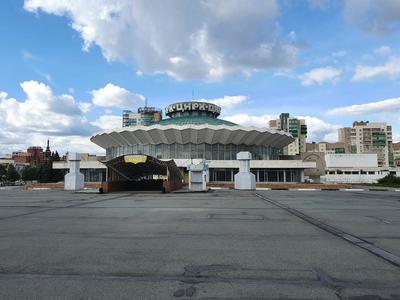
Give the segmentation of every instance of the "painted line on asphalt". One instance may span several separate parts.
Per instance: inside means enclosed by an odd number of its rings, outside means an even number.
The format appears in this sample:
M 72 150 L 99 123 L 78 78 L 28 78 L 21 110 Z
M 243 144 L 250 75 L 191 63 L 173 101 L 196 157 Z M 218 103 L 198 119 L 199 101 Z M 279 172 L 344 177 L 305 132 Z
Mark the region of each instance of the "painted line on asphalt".
M 377 256 L 398 267 L 400 267 L 400 257 L 395 255 L 390 252 L 380 248 L 369 242 L 354 235 L 345 232 L 341 230 L 323 222 L 317 219 L 307 215 L 299 210 L 292 208 L 277 201 L 256 193 L 255 194 L 257 197 L 273 205 L 278 207 L 299 218 L 310 224 L 315 226 L 350 243 L 355 246 L 359 247 Z
M 396 189 L 395 192 L 400 192 L 400 189 Z
M 358 191 L 356 192 L 363 191 L 367 191 L 364 189 L 340 189 L 340 191 Z
M 270 188 L 265 188 L 259 187 L 261 188 L 256 188 L 256 190 L 267 190 L 265 191 L 273 190 Z

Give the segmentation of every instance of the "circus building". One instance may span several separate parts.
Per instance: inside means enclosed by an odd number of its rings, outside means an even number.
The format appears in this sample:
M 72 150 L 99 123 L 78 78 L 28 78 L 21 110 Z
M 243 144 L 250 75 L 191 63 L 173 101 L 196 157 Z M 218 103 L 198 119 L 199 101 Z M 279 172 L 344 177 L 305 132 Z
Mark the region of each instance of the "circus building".
M 174 181 L 181 181 L 186 179 L 186 169 L 188 164 L 198 161 L 205 161 L 209 167 L 208 179 L 210 183 L 229 183 L 234 181 L 234 175 L 238 172 L 239 164 L 235 157 L 238 152 L 247 151 L 252 154 L 251 171 L 255 174 L 257 182 L 304 182 L 304 169 L 315 167 L 315 163 L 298 160 L 281 160 L 282 149 L 295 139 L 288 133 L 267 128 L 245 127 L 219 118 L 222 108 L 212 103 L 200 102 L 180 102 L 169 105 L 165 109 L 166 118 L 143 125 L 128 126 L 103 132 L 91 137 L 91 141 L 106 150 L 107 182 L 120 182 L 121 188 L 125 188 L 133 184 L 143 185 L 148 184 L 155 184 L 154 178 L 173 177 Z

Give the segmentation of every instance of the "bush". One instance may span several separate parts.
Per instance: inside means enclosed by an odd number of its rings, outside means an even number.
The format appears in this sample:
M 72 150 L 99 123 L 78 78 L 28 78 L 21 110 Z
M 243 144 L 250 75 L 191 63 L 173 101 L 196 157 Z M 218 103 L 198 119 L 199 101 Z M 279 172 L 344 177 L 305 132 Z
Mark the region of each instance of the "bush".
M 30 181 L 37 180 L 38 178 L 38 169 L 35 167 L 27 166 L 22 169 L 22 179 L 26 181 Z
M 9 164 L 7 170 L 6 179 L 9 181 L 14 182 L 20 179 L 20 175 L 19 174 L 15 168 L 12 164 Z
M 387 186 L 396 187 L 400 187 L 400 177 L 398 177 L 392 174 L 390 174 L 386 176 L 385 177 L 378 180 L 378 184 Z

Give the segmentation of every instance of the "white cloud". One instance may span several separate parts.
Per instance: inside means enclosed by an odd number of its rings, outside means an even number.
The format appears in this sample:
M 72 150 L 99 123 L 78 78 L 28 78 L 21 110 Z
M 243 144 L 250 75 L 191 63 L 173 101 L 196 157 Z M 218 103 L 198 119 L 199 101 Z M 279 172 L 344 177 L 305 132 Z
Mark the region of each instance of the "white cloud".
M 104 130 L 108 130 L 122 127 L 122 118 L 121 116 L 113 115 L 102 115 L 96 120 L 92 122 L 92 125 L 96 126 Z
M 26 81 L 20 84 L 26 95 L 25 101 L 18 101 L 12 98 L 8 98 L 7 94 L 4 92 L 0 98 L 0 123 L 16 131 L 25 131 L 64 135 L 82 134 L 84 132 L 89 132 L 93 129 L 87 122 L 79 103 L 70 95 L 54 95 L 50 87 L 42 83 L 35 81 Z
M 268 115 L 262 115 L 258 116 L 250 115 L 244 113 L 242 114 L 238 114 L 225 116 L 224 119 L 242 126 L 266 127 L 268 127 L 268 122 L 271 120 L 276 118 L 276 116 Z
M 338 130 L 341 126 L 328 123 L 316 117 L 308 116 L 297 116 L 297 118 L 304 119 L 306 120 L 307 130 L 307 141 L 312 141 L 319 142 L 323 141 L 330 142 L 337 142 L 338 138 Z
M 22 59 L 25 61 L 36 61 L 40 59 L 35 55 L 30 52 L 30 51 L 24 49 L 22 50 L 21 51 Z
M 388 99 L 370 103 L 354 105 L 343 107 L 336 108 L 328 111 L 327 114 L 330 115 L 344 116 L 347 115 L 362 115 L 373 114 L 377 113 L 386 112 L 390 113 L 398 111 L 400 112 L 400 98 L 391 98 L 393 99 Z
M 331 67 L 327 67 L 321 68 L 317 68 L 313 69 L 308 72 L 305 73 L 299 77 L 301 81 L 301 85 L 306 86 L 316 85 L 315 84 L 321 85 L 328 81 L 332 82 L 334 83 L 338 81 L 342 72 L 338 69 Z
M 40 11 L 69 18 L 73 29 L 80 33 L 84 42 L 84 49 L 88 50 L 92 44 L 100 47 L 105 58 L 109 61 L 117 60 L 134 64 L 141 73 L 164 73 L 179 80 L 196 79 L 219 80 L 231 74 L 248 74 L 273 68 L 290 68 L 294 66 L 298 50 L 296 45 L 286 41 L 277 22 L 279 15 L 278 5 L 275 0 L 264 1 L 252 0 L 245 1 L 235 0 L 215 1 L 211 0 L 183 1 L 159 1 L 137 0 L 121 0 L 111 2 L 107 0 L 59 0 L 55 1 L 43 0 L 25 0 L 24 7 L 27 11 L 36 13 Z
M 388 46 L 383 45 L 383 46 L 380 47 L 374 50 L 374 53 L 384 56 L 386 56 L 390 54 L 391 52 L 391 48 Z
M 347 20 L 361 29 L 368 32 L 379 35 L 389 33 L 400 29 L 400 1 L 394 0 L 346 0 L 343 13 Z
M 298 116 L 296 118 L 305 119 L 308 129 L 308 136 L 306 140 L 320 142 L 318 141 L 336 142 L 338 138 L 338 130 L 341 126 L 328 123 L 316 117 L 308 116 Z M 271 115 L 261 115 L 235 114 L 235 115 L 226 116 L 224 119 L 235 123 L 244 126 L 264 127 L 265 128 L 269 126 L 269 121 L 277 118 L 277 116 Z
M 239 95 L 237 96 L 224 96 L 223 98 L 207 99 L 198 99 L 193 101 L 207 102 L 215 104 L 222 107 L 223 108 L 228 109 L 232 109 L 248 101 L 248 96 Z
M 377 66 L 367 66 L 361 65 L 357 66 L 355 73 L 352 78 L 353 81 L 359 81 L 379 77 L 385 77 L 393 79 L 400 77 L 400 57 L 390 57 L 387 63 L 383 65 Z
M 18 100 L 9 97 L 6 92 L 0 92 L 0 153 L 9 153 L 16 150 L 24 150 L 28 147 L 34 145 L 45 147 L 46 138 L 50 138 L 53 148 L 61 152 L 72 151 L 84 152 L 82 151 L 100 152 L 101 150 L 90 142 L 88 136 L 99 129 L 88 122 L 85 113 L 87 107 L 86 103 L 76 101 L 71 95 L 55 95 L 49 86 L 35 81 L 26 81 L 21 83 L 21 87 L 27 96 L 24 100 Z
M 133 93 L 125 89 L 115 85 L 111 83 L 109 83 L 103 87 L 97 90 L 93 90 L 91 93 L 93 97 L 92 101 L 94 105 L 105 107 L 128 108 L 138 105 L 144 102 L 145 98 L 143 95 Z

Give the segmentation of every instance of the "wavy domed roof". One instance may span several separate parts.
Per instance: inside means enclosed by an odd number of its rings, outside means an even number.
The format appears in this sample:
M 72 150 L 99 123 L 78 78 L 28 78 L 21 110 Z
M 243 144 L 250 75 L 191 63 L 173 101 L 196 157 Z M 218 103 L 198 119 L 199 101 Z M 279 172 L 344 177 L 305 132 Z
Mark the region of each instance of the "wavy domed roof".
M 185 116 L 170 118 L 164 119 L 159 121 L 154 124 L 161 125 L 179 125 L 177 126 L 184 125 L 201 125 L 206 124 L 213 125 L 217 125 L 238 126 L 235 123 L 220 119 L 204 116 L 196 116 L 190 115 L 192 116 Z

